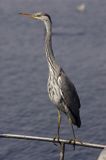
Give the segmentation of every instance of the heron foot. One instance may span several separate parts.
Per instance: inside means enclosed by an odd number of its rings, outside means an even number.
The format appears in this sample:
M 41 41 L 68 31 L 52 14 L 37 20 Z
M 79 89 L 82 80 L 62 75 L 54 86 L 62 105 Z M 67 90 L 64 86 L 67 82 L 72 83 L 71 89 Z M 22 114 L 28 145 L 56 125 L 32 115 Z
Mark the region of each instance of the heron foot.
M 71 139 L 70 138 L 69 143 L 73 144 L 74 149 L 75 151 L 75 146 L 76 142 L 80 142 L 78 143 L 82 144 L 82 141 L 76 138 L 75 139 Z
M 58 136 L 60 135 L 55 135 L 53 138 L 53 142 L 56 146 L 58 145 L 54 142 L 59 142 L 60 137 Z
M 76 137 L 75 139 L 71 139 L 70 138 L 69 143 L 73 144 L 73 148 L 75 151 L 75 147 Z

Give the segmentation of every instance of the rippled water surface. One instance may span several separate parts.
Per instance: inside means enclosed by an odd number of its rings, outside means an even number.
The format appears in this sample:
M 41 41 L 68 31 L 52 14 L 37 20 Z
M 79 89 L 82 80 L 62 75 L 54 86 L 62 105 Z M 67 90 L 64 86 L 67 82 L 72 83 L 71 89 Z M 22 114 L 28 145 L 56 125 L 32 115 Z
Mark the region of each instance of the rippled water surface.
M 106 144 L 106 0 L 88 0 L 90 1 L 84 0 L 86 7 L 86 11 L 81 13 L 76 10 L 76 6 L 83 2 L 80 0 L 57 0 L 29 0 L 0 0 L 0 133 L 11 133 L 51 137 L 56 133 L 57 125 L 57 109 L 51 103 L 48 98 L 46 86 L 48 74 L 48 69 L 44 51 L 44 25 L 40 22 L 36 22 L 28 18 L 20 16 L 16 13 L 24 11 L 32 12 L 39 11 L 47 12 L 51 15 L 53 23 L 53 47 L 56 59 L 59 62 L 75 85 L 78 91 L 81 101 L 81 113 L 82 125 L 80 129 L 75 128 L 76 134 L 81 140 L 101 144 Z M 51 143 L 37 142 L 29 141 L 0 139 L 0 160 L 36 160 L 54 160 L 58 159 L 58 148 Z M 101 150 L 99 150 L 81 147 L 76 147 L 76 151 L 73 151 L 73 146 L 66 146 L 65 159 L 82 160 L 82 159 L 91 160 L 89 159 L 96 160 Z M 63 115 L 61 133 L 61 137 L 68 138 L 72 137 L 71 128 L 68 124 L 67 118 Z

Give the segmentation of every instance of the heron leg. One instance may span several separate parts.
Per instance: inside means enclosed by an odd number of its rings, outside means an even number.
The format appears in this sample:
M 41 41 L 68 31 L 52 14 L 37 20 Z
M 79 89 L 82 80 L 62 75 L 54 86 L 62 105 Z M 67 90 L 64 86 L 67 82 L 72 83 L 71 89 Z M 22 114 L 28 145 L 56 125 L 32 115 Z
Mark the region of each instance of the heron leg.
M 75 149 L 75 142 L 76 138 L 74 129 L 71 118 L 69 116 L 69 123 L 71 126 L 73 134 L 74 139 L 70 139 L 69 142 L 72 142 L 73 140 L 74 151 Z
M 60 135 L 60 131 L 61 121 L 61 113 L 58 109 L 58 125 L 56 137 L 55 135 L 53 139 L 54 139 L 54 142 L 56 138 L 59 142 Z
M 58 111 L 58 129 L 57 133 L 58 139 L 59 140 L 60 131 L 61 121 L 61 114 L 59 110 Z

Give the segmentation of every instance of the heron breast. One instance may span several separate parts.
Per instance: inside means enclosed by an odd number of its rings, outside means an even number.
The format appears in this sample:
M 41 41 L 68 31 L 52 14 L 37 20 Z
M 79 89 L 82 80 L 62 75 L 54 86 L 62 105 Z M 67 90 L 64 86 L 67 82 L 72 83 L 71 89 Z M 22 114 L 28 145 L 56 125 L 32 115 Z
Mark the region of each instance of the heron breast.
M 61 99 L 60 89 L 55 81 L 56 80 L 49 81 L 48 79 L 48 94 L 51 101 L 56 105 L 58 105 Z

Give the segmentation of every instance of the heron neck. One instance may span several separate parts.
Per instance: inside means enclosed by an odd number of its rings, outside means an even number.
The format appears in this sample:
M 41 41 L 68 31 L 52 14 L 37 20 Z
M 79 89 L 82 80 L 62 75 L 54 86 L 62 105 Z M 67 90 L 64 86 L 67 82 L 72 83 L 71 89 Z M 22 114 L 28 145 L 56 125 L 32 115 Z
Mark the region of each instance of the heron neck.
M 46 31 L 45 42 L 45 51 L 48 64 L 49 69 L 52 69 L 50 68 L 55 69 L 56 68 L 56 64 L 55 59 L 53 52 L 52 45 L 52 24 L 49 22 L 45 22 Z

